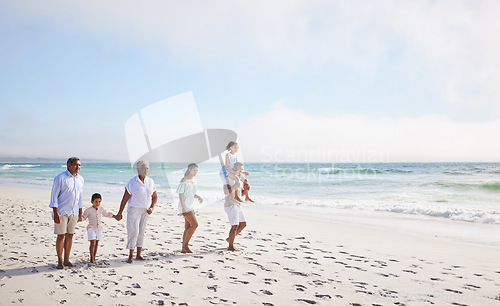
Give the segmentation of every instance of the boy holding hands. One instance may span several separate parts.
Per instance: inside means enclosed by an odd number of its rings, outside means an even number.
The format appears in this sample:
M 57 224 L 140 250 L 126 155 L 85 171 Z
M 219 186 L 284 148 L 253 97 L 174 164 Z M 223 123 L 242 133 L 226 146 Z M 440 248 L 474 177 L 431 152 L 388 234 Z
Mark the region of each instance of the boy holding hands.
M 102 230 L 102 224 L 101 220 L 102 216 L 110 218 L 116 218 L 116 216 L 111 213 L 106 211 L 101 205 L 102 198 L 99 193 L 93 193 L 91 200 L 92 206 L 86 209 L 83 213 L 83 220 L 88 219 L 89 223 L 87 227 L 88 239 L 90 241 L 90 245 L 89 249 L 90 253 L 90 262 L 95 264 L 95 260 L 99 241 L 101 236 Z

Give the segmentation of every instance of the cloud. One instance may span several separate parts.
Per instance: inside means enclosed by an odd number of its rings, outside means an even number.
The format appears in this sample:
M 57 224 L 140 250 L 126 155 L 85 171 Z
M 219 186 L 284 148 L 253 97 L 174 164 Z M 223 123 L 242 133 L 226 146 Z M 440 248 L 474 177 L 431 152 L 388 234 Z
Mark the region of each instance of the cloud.
M 100 1 L 96 0 L 80 1 L 49 0 L 41 2 L 33 1 L 4 1 L 0 5 L 5 12 L 27 20 L 40 19 L 66 31 L 87 31 L 103 40 L 118 39 L 147 50 L 158 48 L 165 50 L 187 65 L 213 65 L 225 61 L 276 69 L 288 73 L 305 73 L 316 70 L 328 74 L 329 70 L 343 67 L 362 74 L 382 74 L 387 65 L 400 70 L 401 78 L 420 78 L 431 79 L 440 92 L 442 100 L 455 112 L 477 111 L 496 116 L 500 113 L 500 78 L 497 73 L 500 69 L 500 38 L 496 33 L 500 23 L 500 2 L 488 0 L 478 1 L 369 1 L 255 1 L 251 2 L 231 1 L 204 2 L 200 1 Z
M 417 117 L 387 118 L 376 118 L 371 116 L 358 114 L 337 114 L 325 116 L 311 116 L 287 107 L 282 103 L 278 103 L 268 112 L 256 118 L 243 127 L 236 129 L 244 157 L 247 161 L 268 162 L 328 162 L 332 163 L 347 162 L 464 162 L 468 161 L 489 162 L 499 162 L 500 144 L 495 140 L 500 129 L 500 120 L 485 122 L 457 122 L 446 116 L 438 115 L 429 115 Z

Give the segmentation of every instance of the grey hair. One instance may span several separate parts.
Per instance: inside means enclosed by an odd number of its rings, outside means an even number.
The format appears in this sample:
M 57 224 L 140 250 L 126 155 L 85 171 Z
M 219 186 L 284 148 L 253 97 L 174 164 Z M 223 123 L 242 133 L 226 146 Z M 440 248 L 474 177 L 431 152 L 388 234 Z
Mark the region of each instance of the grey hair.
M 137 172 L 143 165 L 149 166 L 149 162 L 145 160 L 138 160 L 135 164 Z
M 81 159 L 77 157 L 70 157 L 67 161 L 67 166 L 71 165 L 77 161 L 78 161 Z

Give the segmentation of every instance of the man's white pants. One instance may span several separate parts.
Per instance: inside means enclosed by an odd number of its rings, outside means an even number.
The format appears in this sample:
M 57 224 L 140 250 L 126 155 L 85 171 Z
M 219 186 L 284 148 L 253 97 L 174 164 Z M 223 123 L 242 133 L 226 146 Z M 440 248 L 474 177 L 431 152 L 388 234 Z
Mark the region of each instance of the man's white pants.
M 149 215 L 147 212 L 147 208 L 137 207 L 129 207 L 127 211 L 127 232 L 128 236 L 127 245 L 127 249 L 133 249 L 136 247 L 141 247 L 143 246 L 145 231 L 146 226 Z

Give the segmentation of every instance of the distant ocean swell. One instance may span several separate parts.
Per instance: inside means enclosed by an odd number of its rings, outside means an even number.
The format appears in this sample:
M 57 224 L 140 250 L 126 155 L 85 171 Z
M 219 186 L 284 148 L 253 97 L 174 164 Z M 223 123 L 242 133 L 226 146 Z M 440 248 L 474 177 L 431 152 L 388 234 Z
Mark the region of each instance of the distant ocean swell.
M 443 187 L 447 188 L 468 189 L 477 189 L 488 190 L 493 192 L 497 191 L 500 192 L 500 181 L 489 181 L 491 182 L 481 183 L 463 183 L 443 182 L 439 182 L 431 183 L 434 185 Z

